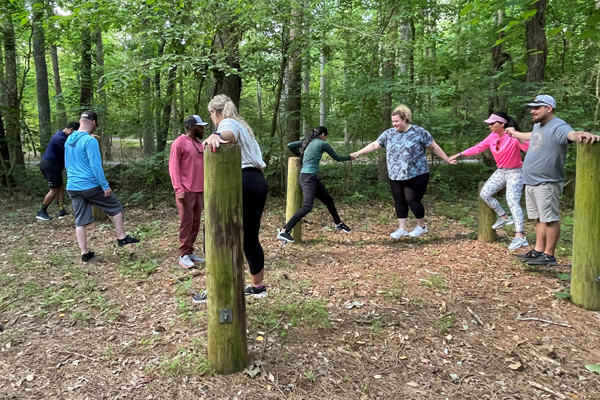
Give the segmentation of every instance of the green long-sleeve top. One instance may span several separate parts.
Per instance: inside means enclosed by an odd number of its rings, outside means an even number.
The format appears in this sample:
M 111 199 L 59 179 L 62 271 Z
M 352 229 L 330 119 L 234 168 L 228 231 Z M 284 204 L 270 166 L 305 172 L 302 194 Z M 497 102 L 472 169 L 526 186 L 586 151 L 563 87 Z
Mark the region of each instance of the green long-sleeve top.
M 304 151 L 303 165 L 300 173 L 317 173 L 319 170 L 319 164 L 323 154 L 323 152 L 327 152 L 335 161 L 347 161 L 352 160 L 350 156 L 344 156 L 338 155 L 328 143 L 320 139 L 313 139 Z M 302 146 L 303 141 L 296 141 L 288 144 L 287 146 L 294 155 L 300 156 L 300 149 Z

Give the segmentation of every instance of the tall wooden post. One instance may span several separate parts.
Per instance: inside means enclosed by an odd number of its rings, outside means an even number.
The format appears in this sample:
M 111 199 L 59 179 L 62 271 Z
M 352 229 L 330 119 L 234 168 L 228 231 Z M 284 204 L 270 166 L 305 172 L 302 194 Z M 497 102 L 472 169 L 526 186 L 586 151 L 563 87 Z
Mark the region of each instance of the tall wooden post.
M 493 243 L 496 239 L 496 232 L 492 227 L 496 220 L 496 214 L 483 200 L 480 195 L 478 198 L 478 231 L 477 236 L 478 240 L 487 243 Z M 480 194 L 485 182 L 480 182 L 478 192 Z
M 597 202 L 600 197 L 600 143 L 588 144 L 578 142 L 576 172 L 575 207 L 575 216 L 573 236 L 573 257 L 571 281 L 571 298 L 574 304 L 589 310 L 600 310 L 600 207 Z
M 248 362 L 246 328 L 246 305 L 244 297 L 244 263 L 242 230 L 243 223 L 241 159 L 240 147 L 236 145 L 221 145 L 216 152 L 208 151 L 204 152 L 205 214 L 205 250 L 207 274 L 208 342 L 208 358 L 213 369 L 220 374 L 229 374 L 241 371 L 246 367 Z
M 299 183 L 299 176 L 302 166 L 302 160 L 298 157 L 289 157 L 288 162 L 287 189 L 286 200 L 286 221 L 289 221 L 296 211 L 297 211 L 301 208 L 303 200 L 302 190 Z M 301 241 L 301 222 L 296 224 L 291 233 L 296 243 Z

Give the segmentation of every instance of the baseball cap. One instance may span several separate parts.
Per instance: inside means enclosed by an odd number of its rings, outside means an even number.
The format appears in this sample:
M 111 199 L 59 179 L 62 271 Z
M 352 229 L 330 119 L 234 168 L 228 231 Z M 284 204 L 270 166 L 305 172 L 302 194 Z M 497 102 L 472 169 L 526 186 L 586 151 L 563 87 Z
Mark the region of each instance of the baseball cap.
M 548 95 L 539 95 L 535 97 L 535 99 L 531 102 L 526 105 L 533 107 L 542 106 L 550 106 L 554 108 L 556 108 L 556 102 L 554 98 L 552 96 Z
M 503 124 L 507 124 L 508 122 L 507 120 L 495 114 L 491 114 L 489 118 L 483 122 L 490 124 L 491 124 L 495 122 L 500 122 Z
M 98 117 L 96 113 L 90 110 L 86 111 L 84 111 L 79 118 L 86 119 L 97 122 L 98 124 Z
M 184 119 L 184 124 L 186 127 L 198 125 L 201 126 L 205 126 L 209 124 L 207 122 L 203 122 L 200 116 L 196 115 L 192 115 Z

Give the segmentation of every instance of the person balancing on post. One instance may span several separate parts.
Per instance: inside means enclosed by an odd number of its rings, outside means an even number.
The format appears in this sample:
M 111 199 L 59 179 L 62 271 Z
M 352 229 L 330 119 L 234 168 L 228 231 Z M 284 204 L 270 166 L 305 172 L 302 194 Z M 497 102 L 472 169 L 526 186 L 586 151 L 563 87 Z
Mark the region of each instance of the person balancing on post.
M 55 133 L 50 140 L 42 158 L 39 164 L 39 167 L 50 188 L 44 199 L 41 209 L 37 213 L 36 218 L 40 220 L 50 220 L 53 218 L 46 213 L 48 207 L 55 198 L 57 201 L 59 210 L 58 217 L 60 220 L 68 215 L 64 208 L 64 201 L 63 172 L 65 164 L 64 158 L 65 150 L 64 146 L 68 136 L 79 128 L 79 123 L 75 122 L 69 122 L 67 127 Z
M 262 171 L 266 166 L 263 160 L 261 151 L 252 129 L 238 111 L 236 106 L 228 96 L 222 94 L 214 97 L 208 104 L 208 110 L 212 121 L 218 130 L 204 140 L 203 145 L 210 151 L 216 152 L 221 144 L 229 143 L 239 145 L 241 152 L 243 227 L 243 251 L 249 266 L 251 277 L 251 283 L 245 287 L 245 295 L 250 295 L 256 298 L 263 298 L 267 296 L 267 289 L 263 282 L 264 270 L 264 252 L 259 240 L 260 224 L 268 193 L 268 185 Z M 201 294 L 194 296 L 194 302 L 199 303 L 205 302 L 207 292 L 203 290 Z
M 506 225 L 515 224 L 516 236 L 508 247 L 509 250 L 515 250 L 520 247 L 529 246 L 524 234 L 524 218 L 520 203 L 523 188 L 521 151 L 527 151 L 529 142 L 510 137 L 505 130 L 509 127 L 520 130 L 515 120 L 502 111 L 491 114 L 484 122 L 488 124 L 491 133 L 479 144 L 450 157 L 450 161 L 460 157 L 476 155 L 489 148 L 497 164 L 498 168 L 486 182 L 481 191 L 480 196 L 498 215 L 498 220 L 491 228 L 498 229 Z M 513 219 L 508 216 L 497 199 L 492 196 L 506 186 L 506 197 Z
M 335 225 L 335 229 L 343 232 L 350 233 L 351 229 L 345 224 L 341 220 L 336 209 L 333 199 L 317 175 L 319 168 L 319 163 L 324 152 L 328 153 L 335 161 L 349 161 L 355 157 L 338 155 L 328 143 L 326 143 L 328 132 L 325 127 L 319 126 L 303 141 L 297 141 L 289 143 L 288 147 L 295 156 L 301 157 L 302 161 L 302 167 L 299 179 L 303 195 L 303 203 L 301 208 L 297 211 L 277 234 L 277 238 L 293 244 L 294 239 L 290 234 L 295 225 L 312 210 L 315 197 L 319 199 L 328 209 L 333 219 Z
M 429 168 L 425 150 L 430 149 L 436 156 L 451 164 L 456 164 L 457 160 L 450 160 L 443 150 L 437 144 L 430 133 L 422 127 L 412 124 L 412 112 L 406 105 L 400 105 L 392 113 L 391 119 L 393 127 L 383 132 L 378 139 L 352 155 L 354 157 L 376 151 L 385 147 L 391 192 L 394 199 L 399 228 L 390 234 L 391 238 L 398 239 L 404 236 L 418 237 L 428 231 L 425 222 L 425 210 L 422 202 L 429 180 Z M 417 226 L 409 233 L 407 229 L 407 222 L 409 206 L 417 220 Z
M 554 254 L 560 234 L 559 212 L 560 198 L 564 185 L 566 156 L 569 144 L 576 141 L 591 143 L 600 141 L 600 136 L 592 134 L 588 132 L 574 131 L 571 126 L 561 119 L 555 116 L 556 100 L 548 95 L 538 95 L 531 103 L 527 104 L 531 109 L 533 125 L 532 132 L 524 133 L 512 128 L 507 128 L 507 132 L 511 137 L 529 141 L 529 148 L 522 167 L 528 218 L 537 220 L 536 231 L 536 243 L 534 249 L 517 257 L 531 265 L 540 265 L 553 266 L 557 264 Z M 577 212 L 585 212 L 584 209 Z
M 179 264 L 184 268 L 192 268 L 197 263 L 206 261 L 194 254 L 194 244 L 198 236 L 203 205 L 204 177 L 204 167 L 203 154 L 204 148 L 201 142 L 204 134 L 204 126 L 208 124 L 197 115 L 193 115 L 186 118 L 184 122 L 186 132 L 174 140 L 171 146 L 169 164 L 169 172 L 176 197 L 176 202 L 180 218 L 179 236 L 180 244 L 180 253 Z
M 92 111 L 85 111 L 80 118 L 80 128 L 69 136 L 65 144 L 65 164 L 67 172 L 67 191 L 71 199 L 75 217 L 76 235 L 81 252 L 83 262 L 89 262 L 94 256 L 94 252 L 88 251 L 86 237 L 86 226 L 93 222 L 92 205 L 95 205 L 101 209 L 113 220 L 117 233 L 117 243 L 119 247 L 140 241 L 126 234 L 123 223 L 123 207 L 110 188 L 103 171 L 98 141 L 92 135 L 98 125 L 98 116 Z

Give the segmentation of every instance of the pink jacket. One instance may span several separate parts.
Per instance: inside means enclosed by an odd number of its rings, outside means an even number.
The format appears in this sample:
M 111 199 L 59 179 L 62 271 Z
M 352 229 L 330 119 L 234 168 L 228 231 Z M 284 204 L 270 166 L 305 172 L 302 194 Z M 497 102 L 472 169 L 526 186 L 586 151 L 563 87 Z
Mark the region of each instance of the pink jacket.
M 516 138 L 512 138 L 507 134 L 502 135 L 501 138 L 497 133 L 493 132 L 491 134 L 478 144 L 462 152 L 463 156 L 470 156 L 478 154 L 489 148 L 497 164 L 497 168 L 522 168 L 523 164 L 520 154 L 521 151 L 527 151 L 529 147 L 529 143 L 528 141 L 522 144 Z
M 169 165 L 169 172 L 175 193 L 180 194 L 186 192 L 203 192 L 204 187 L 203 160 L 203 144 L 199 141 L 194 141 L 185 134 L 175 139 L 171 146 Z

